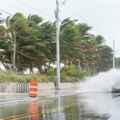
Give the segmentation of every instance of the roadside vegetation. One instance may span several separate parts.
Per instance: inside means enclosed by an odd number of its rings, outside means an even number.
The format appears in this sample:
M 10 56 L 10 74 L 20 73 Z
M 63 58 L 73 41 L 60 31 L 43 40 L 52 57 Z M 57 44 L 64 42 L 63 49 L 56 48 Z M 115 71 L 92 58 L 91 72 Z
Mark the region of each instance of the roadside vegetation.
M 57 81 L 56 74 L 56 69 L 52 69 L 54 68 L 50 69 L 49 73 L 45 74 L 33 73 L 35 74 L 17 74 L 13 72 L 9 71 L 0 71 L 0 82 L 30 82 L 30 79 L 31 81 L 34 77 L 38 82 L 55 82 Z M 81 71 L 77 69 L 76 69 L 74 65 L 70 65 L 72 66 L 64 67 L 62 68 L 61 73 L 61 82 L 79 82 L 79 81 L 84 79 L 84 77 L 88 76 L 88 73 L 85 71 Z
M 44 22 L 42 17 L 35 15 L 30 15 L 26 17 L 21 13 L 17 13 L 11 17 L 7 17 L 5 22 L 0 24 L 0 47 L 3 51 L 0 52 L 0 61 L 7 71 L 8 72 L 0 72 L 0 79 L 7 81 L 29 81 L 33 75 L 36 77 L 38 81 L 45 81 L 47 82 L 56 80 L 56 70 L 50 66 L 54 65 L 56 61 L 56 42 L 55 37 L 56 39 L 55 33 L 56 29 L 55 22 L 49 22 L 51 21 Z M 89 32 L 93 28 L 85 23 L 75 23 L 69 18 L 67 18 L 62 21 L 62 25 L 60 29 L 60 61 L 65 65 L 61 70 L 61 81 L 77 81 L 86 77 L 84 76 L 97 74 L 97 73 L 102 71 L 106 71 L 112 68 L 112 59 L 113 53 L 112 48 L 105 44 L 105 38 L 101 35 L 95 35 Z M 29 68 L 29 75 L 24 74 Z M 36 73 L 34 73 L 34 67 L 39 71 Z M 12 57 L 15 49 L 15 57 Z M 14 73 L 10 71 L 16 72 Z

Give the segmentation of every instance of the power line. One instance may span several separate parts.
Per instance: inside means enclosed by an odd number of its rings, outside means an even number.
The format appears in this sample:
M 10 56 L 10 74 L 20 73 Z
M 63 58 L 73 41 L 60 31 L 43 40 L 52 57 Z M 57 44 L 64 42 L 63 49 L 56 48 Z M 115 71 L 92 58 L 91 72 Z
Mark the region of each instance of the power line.
M 0 11 L 1 11 L 12 16 L 12 14 L 4 10 L 0 9 Z
M 53 18 L 53 16 L 48 13 L 45 12 L 39 9 L 35 8 L 28 4 L 22 1 L 18 0 L 15 0 L 18 2 L 24 5 L 25 6 L 26 6 L 37 11 L 47 15 Z
M 75 10 L 70 7 L 66 5 L 65 6 L 73 12 L 77 14 L 78 16 L 78 14 Z
M 1 19 L 5 21 L 7 19 L 5 19 L 1 17 L 0 18 Z
M 80 18 L 82 17 L 78 15 L 80 14 L 75 10 L 67 5 L 64 6 L 70 10 Z
M 7 20 L 1 17 L 0 18 L 0 23 L 5 21 Z

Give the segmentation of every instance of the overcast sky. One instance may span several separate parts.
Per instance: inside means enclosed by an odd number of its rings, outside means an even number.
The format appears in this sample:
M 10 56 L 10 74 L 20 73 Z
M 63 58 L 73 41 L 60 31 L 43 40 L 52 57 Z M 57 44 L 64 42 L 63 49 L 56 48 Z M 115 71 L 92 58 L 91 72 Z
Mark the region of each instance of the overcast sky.
M 120 17 L 120 0 L 66 0 L 66 1 L 65 5 L 60 4 L 60 19 L 62 20 L 65 18 L 69 17 L 72 19 L 76 19 L 81 23 L 87 23 L 88 25 L 93 27 L 91 31 L 90 32 L 95 34 L 96 35 L 103 35 L 106 40 L 106 44 L 112 47 L 113 41 L 114 39 L 115 41 L 115 45 L 116 51 L 119 50 L 120 50 Z M 55 21 L 54 13 L 56 6 L 56 0 L 0 0 L 0 9 L 4 10 L 12 14 L 13 14 L 16 12 L 23 12 L 26 16 L 30 14 L 37 14 L 41 16 L 46 21 Z M 25 3 L 30 6 L 23 5 L 23 4 L 19 2 L 21 1 Z M 4 18 L 9 14 L 2 13 Z M 120 56 L 120 52 L 116 52 L 116 56 Z M 61 2 L 64 0 L 58 0 Z

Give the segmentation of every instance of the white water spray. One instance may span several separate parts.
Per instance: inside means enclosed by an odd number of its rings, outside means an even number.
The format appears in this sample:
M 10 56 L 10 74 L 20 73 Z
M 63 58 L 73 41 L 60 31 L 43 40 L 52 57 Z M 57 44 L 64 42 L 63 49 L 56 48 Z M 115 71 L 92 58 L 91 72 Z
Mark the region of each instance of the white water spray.
M 82 83 L 80 83 L 80 90 L 79 88 L 78 92 L 82 91 L 83 92 L 111 92 L 113 86 L 116 82 L 120 81 L 120 69 L 113 69 L 107 72 L 102 72 L 97 75 L 93 77 L 88 78 Z

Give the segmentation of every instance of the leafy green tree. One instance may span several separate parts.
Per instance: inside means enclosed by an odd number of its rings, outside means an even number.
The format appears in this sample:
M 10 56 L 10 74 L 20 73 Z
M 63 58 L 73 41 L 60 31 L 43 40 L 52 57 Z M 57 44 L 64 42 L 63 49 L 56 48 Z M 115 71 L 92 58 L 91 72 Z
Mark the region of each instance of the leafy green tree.
M 35 47 L 36 41 L 39 41 L 35 38 L 34 33 L 35 33 L 29 25 L 34 19 L 30 19 L 28 23 L 28 19 L 24 17 L 24 15 L 20 13 L 16 13 L 12 18 L 8 17 L 6 21 L 6 27 L 2 26 L 1 27 L 1 34 L 4 34 L 4 38 L 1 38 L 1 48 L 5 49 L 6 53 L 6 58 L 9 64 L 13 65 L 13 51 L 14 53 L 13 45 L 15 42 L 16 55 L 16 59 L 15 59 L 17 71 L 20 72 L 21 72 L 26 69 L 26 66 L 28 66 L 28 62 L 29 58 L 31 62 L 34 58 L 35 60 L 37 59 L 36 55 L 35 58 L 33 55 L 34 51 L 36 51 L 34 45 Z M 12 65 L 10 68 L 11 71 L 12 67 Z M 34 63 L 29 63 L 29 64 L 33 64 Z M 41 19 L 40 17 L 39 19 Z M 41 23 L 41 20 L 40 21 Z M 37 23 L 38 25 L 38 22 Z
M 112 60 L 113 62 L 112 58 L 113 54 L 112 56 L 112 50 L 109 46 L 105 45 L 101 45 L 103 46 L 99 46 L 97 53 L 98 59 L 97 66 L 96 64 L 97 70 L 97 72 L 109 70 L 111 67 L 112 69 Z
M 0 49 L 5 49 L 3 50 L 5 51 L 0 54 L 0 60 L 3 64 L 7 70 L 15 70 L 13 69 L 14 63 L 14 59 L 13 54 L 15 50 L 15 63 L 16 69 L 18 73 L 24 73 L 25 70 L 29 69 L 31 74 L 32 73 L 34 68 L 37 68 L 40 73 L 46 73 L 50 70 L 50 65 L 55 63 L 56 61 L 56 34 L 55 36 L 56 27 L 54 22 L 46 21 L 48 22 L 43 22 L 43 19 L 37 15 L 30 15 L 26 17 L 21 13 L 17 13 L 11 17 L 7 17 L 5 25 L 1 24 L 0 27 Z M 84 23 L 80 23 L 76 24 L 69 18 L 67 18 L 62 21 L 60 29 L 60 53 L 61 63 L 64 63 L 65 66 L 74 65 L 79 70 L 84 71 L 84 70 L 92 74 L 110 69 L 112 66 L 112 50 L 109 46 L 105 45 L 104 46 L 105 41 L 104 37 L 100 35 L 95 36 L 94 34 L 89 33 L 89 32 L 92 28 L 92 27 Z

